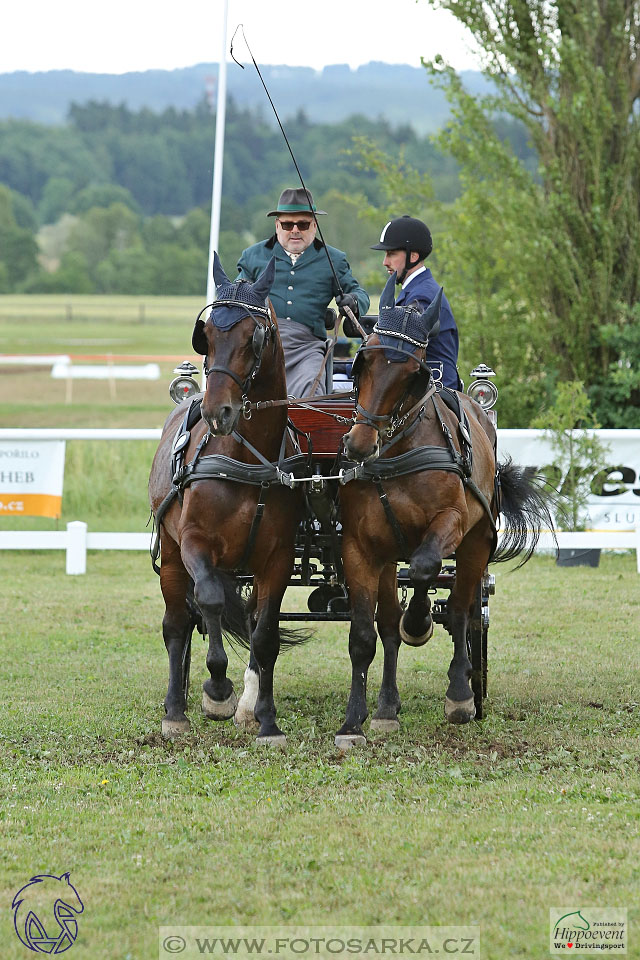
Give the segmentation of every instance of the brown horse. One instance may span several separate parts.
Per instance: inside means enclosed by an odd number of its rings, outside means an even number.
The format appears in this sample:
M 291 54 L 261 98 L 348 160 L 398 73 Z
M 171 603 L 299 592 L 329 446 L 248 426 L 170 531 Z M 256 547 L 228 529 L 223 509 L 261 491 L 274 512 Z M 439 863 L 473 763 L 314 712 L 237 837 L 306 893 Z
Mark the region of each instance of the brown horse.
M 222 640 L 223 629 L 251 647 L 250 674 L 259 678 L 259 689 L 251 691 L 250 709 L 243 712 L 244 721 L 259 721 L 259 741 L 283 743 L 284 737 L 274 720 L 273 671 L 280 647 L 279 610 L 294 562 L 295 537 L 302 509 L 302 496 L 277 482 L 275 463 L 292 450 L 286 434 L 287 408 L 282 404 L 252 413 L 250 403 L 266 400 L 286 400 L 284 357 L 273 307 L 267 299 L 276 268 L 273 259 L 255 283 L 229 281 L 216 255 L 213 264 L 218 293 L 207 321 L 196 320 L 192 341 L 195 351 L 205 356 L 206 389 L 201 404 L 201 419 L 185 422 L 190 400 L 184 401 L 167 419 L 151 470 L 149 488 L 151 507 L 158 523 L 161 555 L 160 582 L 166 608 L 162 630 L 169 659 L 169 681 L 161 730 L 167 738 L 187 732 L 185 658 L 195 624 L 200 620 L 209 639 L 206 663 L 211 677 L 204 682 L 202 707 L 207 718 L 227 719 L 235 715 L 237 699 L 226 672 L 228 663 Z M 233 573 L 241 570 L 253 572 L 253 594 L 246 612 Z M 182 444 L 186 444 L 180 461 L 174 458 Z
M 394 275 L 388 282 L 380 302 L 380 319 L 355 358 L 353 370 L 357 401 L 355 422 L 345 438 L 346 457 L 361 466 L 354 471 L 359 477 L 341 487 L 344 568 L 351 601 L 352 619 L 349 641 L 353 680 L 344 723 L 335 740 L 340 747 L 364 742 L 362 724 L 367 716 L 366 695 L 367 673 L 376 651 L 375 613 L 384 650 L 383 679 L 372 727 L 396 730 L 400 701 L 396 680 L 397 657 L 401 638 L 413 645 L 425 644 L 434 631 L 428 590 L 440 572 L 443 559 L 456 553 L 455 583 L 448 602 L 448 626 L 454 646 L 445 701 L 445 716 L 452 723 L 466 723 L 475 716 L 467 642 L 471 609 L 489 560 L 507 560 L 527 549 L 525 560 L 532 554 L 543 522 L 551 524 L 545 493 L 513 463 L 496 464 L 496 430 L 480 406 L 464 394 L 450 393 L 451 409 L 436 390 L 424 356 L 439 315 L 440 296 L 423 313 L 414 306 L 394 307 Z M 407 559 L 414 593 L 403 615 L 397 597 L 396 562 Z M 507 525 L 500 553 L 496 554 L 496 521 L 500 511 Z

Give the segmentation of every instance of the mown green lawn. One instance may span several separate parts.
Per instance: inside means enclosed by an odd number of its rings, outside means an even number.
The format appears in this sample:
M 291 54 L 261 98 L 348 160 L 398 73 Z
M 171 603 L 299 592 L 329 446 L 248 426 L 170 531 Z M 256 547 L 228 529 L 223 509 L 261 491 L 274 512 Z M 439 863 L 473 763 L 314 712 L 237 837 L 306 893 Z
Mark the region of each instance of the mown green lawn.
M 620 907 L 628 909 L 632 932 L 628 957 L 638 956 L 640 664 L 640 581 L 633 556 L 604 554 L 599 569 L 561 568 L 542 555 L 513 575 L 497 566 L 497 592 L 492 602 L 487 719 L 460 729 L 444 723 L 442 706 L 451 644 L 440 627 L 426 648 L 401 650 L 399 684 L 404 706 L 398 734 L 371 734 L 366 749 L 339 755 L 332 740 L 345 712 L 350 673 L 345 624 L 319 626 L 316 641 L 282 656 L 276 670 L 276 702 L 289 745 L 286 752 L 257 749 L 251 735 L 202 719 L 198 700 L 205 675 L 205 644 L 195 638 L 190 711 L 192 734 L 172 744 L 159 737 L 168 670 L 160 629 L 163 608 L 157 580 L 144 553 L 89 553 L 86 576 L 66 577 L 63 553 L 0 551 L 1 696 L 0 739 L 1 954 L 12 960 L 31 955 L 14 935 L 11 902 L 32 875 L 69 872 L 85 904 L 78 941 L 66 955 L 79 960 L 146 960 L 157 957 L 160 925 L 274 925 L 284 933 L 294 925 L 480 925 L 484 960 L 547 957 L 550 907 Z M 0 297 L 2 353 L 159 354 L 189 358 L 192 323 L 204 301 L 139 298 Z M 0 426 L 161 426 L 171 407 L 167 387 L 175 361 L 165 361 L 159 383 L 118 384 L 115 399 L 104 382 L 74 384 L 72 403 L 66 403 L 64 385 L 42 370 L 0 369 Z M 143 530 L 148 516 L 146 484 L 155 442 L 68 442 L 62 525 L 84 519 L 92 530 Z M 55 520 L 6 518 L 0 528 L 55 528 Z M 245 662 L 230 650 L 230 673 L 239 691 Z M 371 671 L 370 706 L 374 706 L 381 669 L 379 655 Z M 300 589 L 287 599 L 287 606 L 305 603 Z
M 0 552 L 0 611 L 4 638 L 0 680 L 4 705 L 0 722 L 0 816 L 4 957 L 29 955 L 13 934 L 10 904 L 14 893 L 35 873 L 70 873 L 86 907 L 70 957 L 146 960 L 157 956 L 158 926 L 169 925 L 306 924 L 480 925 L 483 958 L 546 957 L 550 907 L 626 906 L 631 924 L 631 956 L 637 956 L 640 708 L 638 642 L 640 581 L 631 555 L 605 555 L 598 569 L 557 568 L 549 557 L 538 557 L 513 575 L 497 567 L 497 592 L 492 601 L 487 719 L 460 729 L 444 723 L 442 708 L 451 643 L 440 627 L 426 648 L 401 650 L 399 681 L 403 704 L 401 732 L 388 736 L 372 734 L 367 748 L 339 755 L 332 742 L 346 705 L 349 672 L 345 625 L 320 626 L 317 640 L 282 656 L 276 670 L 276 701 L 289 744 L 286 753 L 255 748 L 251 735 L 203 719 L 199 712 L 200 684 L 206 675 L 203 642 L 196 636 L 190 710 L 193 732 L 179 743 L 165 743 L 159 735 L 167 672 L 160 630 L 163 602 L 145 554 L 90 553 L 87 576 L 67 577 L 62 554 Z M 230 674 L 239 690 L 244 663 L 230 651 Z M 380 675 L 380 656 L 373 666 L 369 700 L 373 706 Z

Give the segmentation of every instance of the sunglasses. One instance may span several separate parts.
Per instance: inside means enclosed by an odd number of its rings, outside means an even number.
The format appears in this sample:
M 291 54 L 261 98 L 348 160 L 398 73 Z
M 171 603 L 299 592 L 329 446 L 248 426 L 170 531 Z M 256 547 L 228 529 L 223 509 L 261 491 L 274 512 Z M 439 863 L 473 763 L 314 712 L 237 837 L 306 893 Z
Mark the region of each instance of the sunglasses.
M 310 228 L 312 221 L 308 220 L 297 221 L 287 220 L 280 220 L 279 218 L 278 222 L 284 231 L 289 232 L 295 227 L 298 227 L 302 233 Z

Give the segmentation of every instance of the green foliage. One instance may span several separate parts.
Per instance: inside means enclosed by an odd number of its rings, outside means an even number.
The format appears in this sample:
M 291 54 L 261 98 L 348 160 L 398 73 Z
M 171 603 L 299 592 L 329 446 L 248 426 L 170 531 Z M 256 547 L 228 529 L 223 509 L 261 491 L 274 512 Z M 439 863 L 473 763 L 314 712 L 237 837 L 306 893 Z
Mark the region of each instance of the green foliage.
M 8 269 L 4 289 L 12 290 L 81 292 L 86 289 L 86 276 L 95 292 L 147 293 L 151 292 L 200 293 L 206 281 L 215 118 L 204 101 L 191 111 L 168 109 L 161 113 L 91 102 L 71 107 L 65 140 L 60 131 L 21 121 L 0 122 L 0 181 L 5 180 L 25 207 L 36 205 L 41 224 L 42 270 L 34 262 L 16 275 Z M 369 249 L 379 230 L 379 216 L 372 231 L 343 204 L 341 196 L 357 197 L 366 189 L 368 204 L 382 202 L 378 180 L 349 150 L 353 137 L 368 138 L 382 149 L 399 150 L 421 171 L 429 168 L 442 195 L 452 197 L 458 189 L 454 163 L 407 125 L 395 129 L 386 121 L 355 117 L 338 124 L 311 123 L 302 111 L 284 123 L 307 183 L 331 215 L 326 231 L 327 242 L 346 250 L 357 275 L 368 272 L 381 287 L 381 274 Z M 232 272 L 243 248 L 270 235 L 273 225 L 265 216 L 282 189 L 298 179 L 279 131 L 266 121 L 260 110 L 240 108 L 230 101 L 227 110 L 219 252 Z
M 3 267 L 0 279 L 0 285 L 11 290 L 19 289 L 29 276 L 37 267 L 37 244 L 34 236 L 30 230 L 18 225 L 15 212 L 15 193 L 0 183 L 0 263 Z
M 602 411 L 608 422 L 615 422 L 618 428 L 640 429 L 640 304 L 635 304 L 631 308 L 622 306 L 613 322 L 605 324 L 602 330 L 602 341 L 607 349 L 608 363 L 608 376 L 592 386 L 590 392 L 598 409 Z
M 632 308 L 640 292 L 640 137 L 638 49 L 640 38 L 640 4 L 617 0 L 569 5 L 558 0 L 543 3 L 538 0 L 484 2 L 480 0 L 444 0 L 439 6 L 449 10 L 470 32 L 483 51 L 485 73 L 494 82 L 494 92 L 481 98 L 467 94 L 458 76 L 438 58 L 428 65 L 431 75 L 440 78 L 452 103 L 453 120 L 438 140 L 459 162 L 465 187 L 459 206 L 473 210 L 476 193 L 487 185 L 495 197 L 494 212 L 498 229 L 491 255 L 508 263 L 519 278 L 525 312 L 537 318 L 536 343 L 525 360 L 524 373 L 537 380 L 542 372 L 543 381 L 580 380 L 586 384 L 603 426 L 618 426 L 628 421 L 627 406 L 639 404 L 631 384 L 618 377 L 615 392 L 608 388 L 611 368 L 624 360 L 625 343 L 604 332 L 622 305 Z M 501 141 L 490 121 L 497 114 L 509 116 L 523 126 L 539 160 L 536 173 Z
M 52 176 L 47 182 L 43 190 L 38 209 L 41 224 L 52 224 L 59 220 L 62 216 L 71 207 L 76 189 L 72 180 L 67 177 L 58 177 Z
M 594 431 L 599 425 L 591 413 L 591 403 L 583 384 L 579 381 L 557 383 L 553 405 L 533 423 L 534 427 L 544 429 L 550 441 L 554 455 L 553 466 L 556 475 L 552 478 L 558 484 L 564 508 L 556 518 L 561 529 L 578 531 L 584 528 L 584 513 L 591 490 L 592 481 L 608 452 L 608 446 L 602 443 Z
M 136 213 L 140 213 L 140 208 L 130 191 L 123 187 L 112 183 L 98 184 L 94 183 L 77 192 L 71 202 L 63 208 L 74 214 L 82 214 L 96 207 L 107 208 L 116 203 L 124 204 Z

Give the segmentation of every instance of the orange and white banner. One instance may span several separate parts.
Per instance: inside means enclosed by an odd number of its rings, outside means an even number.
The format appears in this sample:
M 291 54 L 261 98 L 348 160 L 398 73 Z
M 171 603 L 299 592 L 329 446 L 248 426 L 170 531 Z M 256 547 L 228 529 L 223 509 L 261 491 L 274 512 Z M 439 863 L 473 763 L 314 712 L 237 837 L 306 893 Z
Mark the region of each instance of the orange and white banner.
M 26 441 L 0 441 L 0 517 L 11 516 L 40 516 L 57 518 L 61 516 L 65 453 L 65 440 Z

